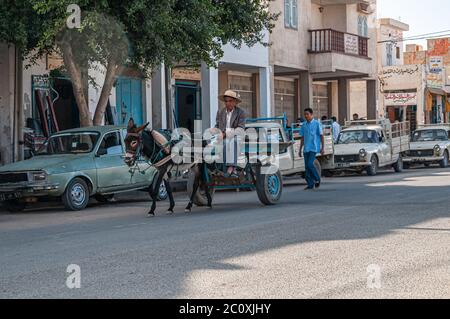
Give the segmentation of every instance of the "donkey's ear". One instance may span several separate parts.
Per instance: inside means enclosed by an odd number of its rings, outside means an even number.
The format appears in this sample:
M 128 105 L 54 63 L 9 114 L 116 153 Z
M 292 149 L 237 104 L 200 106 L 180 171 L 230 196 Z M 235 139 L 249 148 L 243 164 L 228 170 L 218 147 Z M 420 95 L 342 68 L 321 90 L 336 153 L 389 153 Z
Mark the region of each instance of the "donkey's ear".
M 137 129 L 137 133 L 139 133 L 144 130 L 148 127 L 150 123 L 148 121 L 146 124 L 142 126 Z
M 135 128 L 135 124 L 133 118 L 130 118 L 128 122 L 127 130 L 130 131 L 134 126 Z

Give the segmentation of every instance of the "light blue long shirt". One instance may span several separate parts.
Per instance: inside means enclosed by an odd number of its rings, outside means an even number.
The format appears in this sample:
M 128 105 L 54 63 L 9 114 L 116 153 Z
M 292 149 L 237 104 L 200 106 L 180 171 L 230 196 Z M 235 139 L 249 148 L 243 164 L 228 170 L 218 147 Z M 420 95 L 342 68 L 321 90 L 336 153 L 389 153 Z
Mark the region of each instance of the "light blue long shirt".
M 300 136 L 304 138 L 304 153 L 313 152 L 320 153 L 321 149 L 321 137 L 323 134 L 323 129 L 321 123 L 315 119 L 310 122 L 306 121 L 302 124 L 300 132 Z

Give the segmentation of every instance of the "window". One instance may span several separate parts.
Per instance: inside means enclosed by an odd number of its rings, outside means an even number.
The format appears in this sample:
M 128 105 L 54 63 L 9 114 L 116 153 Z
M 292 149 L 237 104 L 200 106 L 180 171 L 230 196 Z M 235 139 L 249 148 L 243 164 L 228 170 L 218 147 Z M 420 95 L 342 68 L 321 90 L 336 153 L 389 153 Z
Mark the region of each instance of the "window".
M 100 145 L 99 150 L 105 150 L 107 155 L 121 155 L 124 153 L 121 141 L 121 137 L 119 132 L 115 132 L 111 133 L 108 133 L 103 139 Z
M 37 153 L 37 155 L 43 155 L 66 154 L 77 154 L 90 153 L 94 148 L 99 138 L 99 134 L 97 133 L 81 132 L 83 133 L 72 133 L 56 135 L 52 136 L 48 140 Z
M 366 15 L 359 15 L 358 18 L 358 35 L 364 37 L 368 37 L 368 19 Z
M 285 26 L 286 28 L 290 28 L 297 29 L 298 27 L 298 7 L 297 0 L 285 0 L 285 13 L 284 11 L 285 17 Z
M 313 85 L 313 104 L 312 108 L 316 117 L 320 119 L 323 116 L 328 116 L 329 110 L 328 84 L 324 83 L 316 83 L 314 84 Z
M 253 109 L 254 111 L 254 90 L 252 78 L 251 74 L 246 75 L 242 74 L 238 75 L 239 74 L 229 74 L 228 80 L 229 84 L 229 89 L 236 91 L 239 94 L 242 101 L 238 106 L 246 112 L 247 117 L 252 117 L 254 114 Z
M 401 57 L 400 47 L 396 47 L 396 58 L 398 59 L 402 58 Z
M 295 85 L 294 81 L 277 80 L 276 78 L 275 83 L 274 93 L 275 103 L 275 116 L 282 116 L 285 112 L 289 123 L 296 123 L 295 114 Z
M 387 61 L 386 62 L 387 66 L 392 66 L 393 64 L 393 44 L 391 43 L 387 43 L 386 46 Z

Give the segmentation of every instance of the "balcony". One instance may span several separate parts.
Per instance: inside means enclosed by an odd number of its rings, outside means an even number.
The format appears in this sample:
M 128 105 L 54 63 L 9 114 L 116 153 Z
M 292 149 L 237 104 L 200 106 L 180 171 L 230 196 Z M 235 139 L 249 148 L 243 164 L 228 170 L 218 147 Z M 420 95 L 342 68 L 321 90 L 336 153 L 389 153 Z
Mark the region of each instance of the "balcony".
M 319 30 L 310 30 L 310 47 L 308 52 L 313 54 L 320 53 L 328 53 L 332 52 L 368 58 L 368 38 L 359 36 L 330 29 L 323 29 Z
M 371 76 L 376 73 L 376 68 L 375 61 L 371 59 L 369 52 L 369 38 L 364 37 L 331 29 L 322 29 L 318 30 L 310 30 L 310 45 L 308 51 L 310 55 L 310 71 L 314 76 L 315 79 L 333 79 L 343 77 L 354 78 Z

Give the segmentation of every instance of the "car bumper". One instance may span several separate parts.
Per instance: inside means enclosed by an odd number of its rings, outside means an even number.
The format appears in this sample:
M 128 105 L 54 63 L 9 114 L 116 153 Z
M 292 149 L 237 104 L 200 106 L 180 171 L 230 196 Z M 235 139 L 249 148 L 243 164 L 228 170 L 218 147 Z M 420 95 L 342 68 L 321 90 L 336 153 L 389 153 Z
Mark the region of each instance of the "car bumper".
M 51 196 L 57 196 L 60 188 L 60 184 L 56 183 L 47 183 L 45 184 L 6 184 L 0 185 L 0 194 L 4 195 L 0 197 L 0 201 L 3 197 L 3 199 L 8 198 L 8 194 L 14 194 L 18 197 L 28 197 Z
M 371 163 L 369 162 L 353 162 L 349 163 L 335 163 L 335 170 L 352 170 L 363 169 L 371 165 Z
M 428 157 L 407 157 L 403 158 L 403 162 L 408 163 L 421 163 L 434 162 L 438 162 L 443 160 L 444 158 L 444 156 L 439 156 L 441 157 L 435 156 L 432 156 Z

